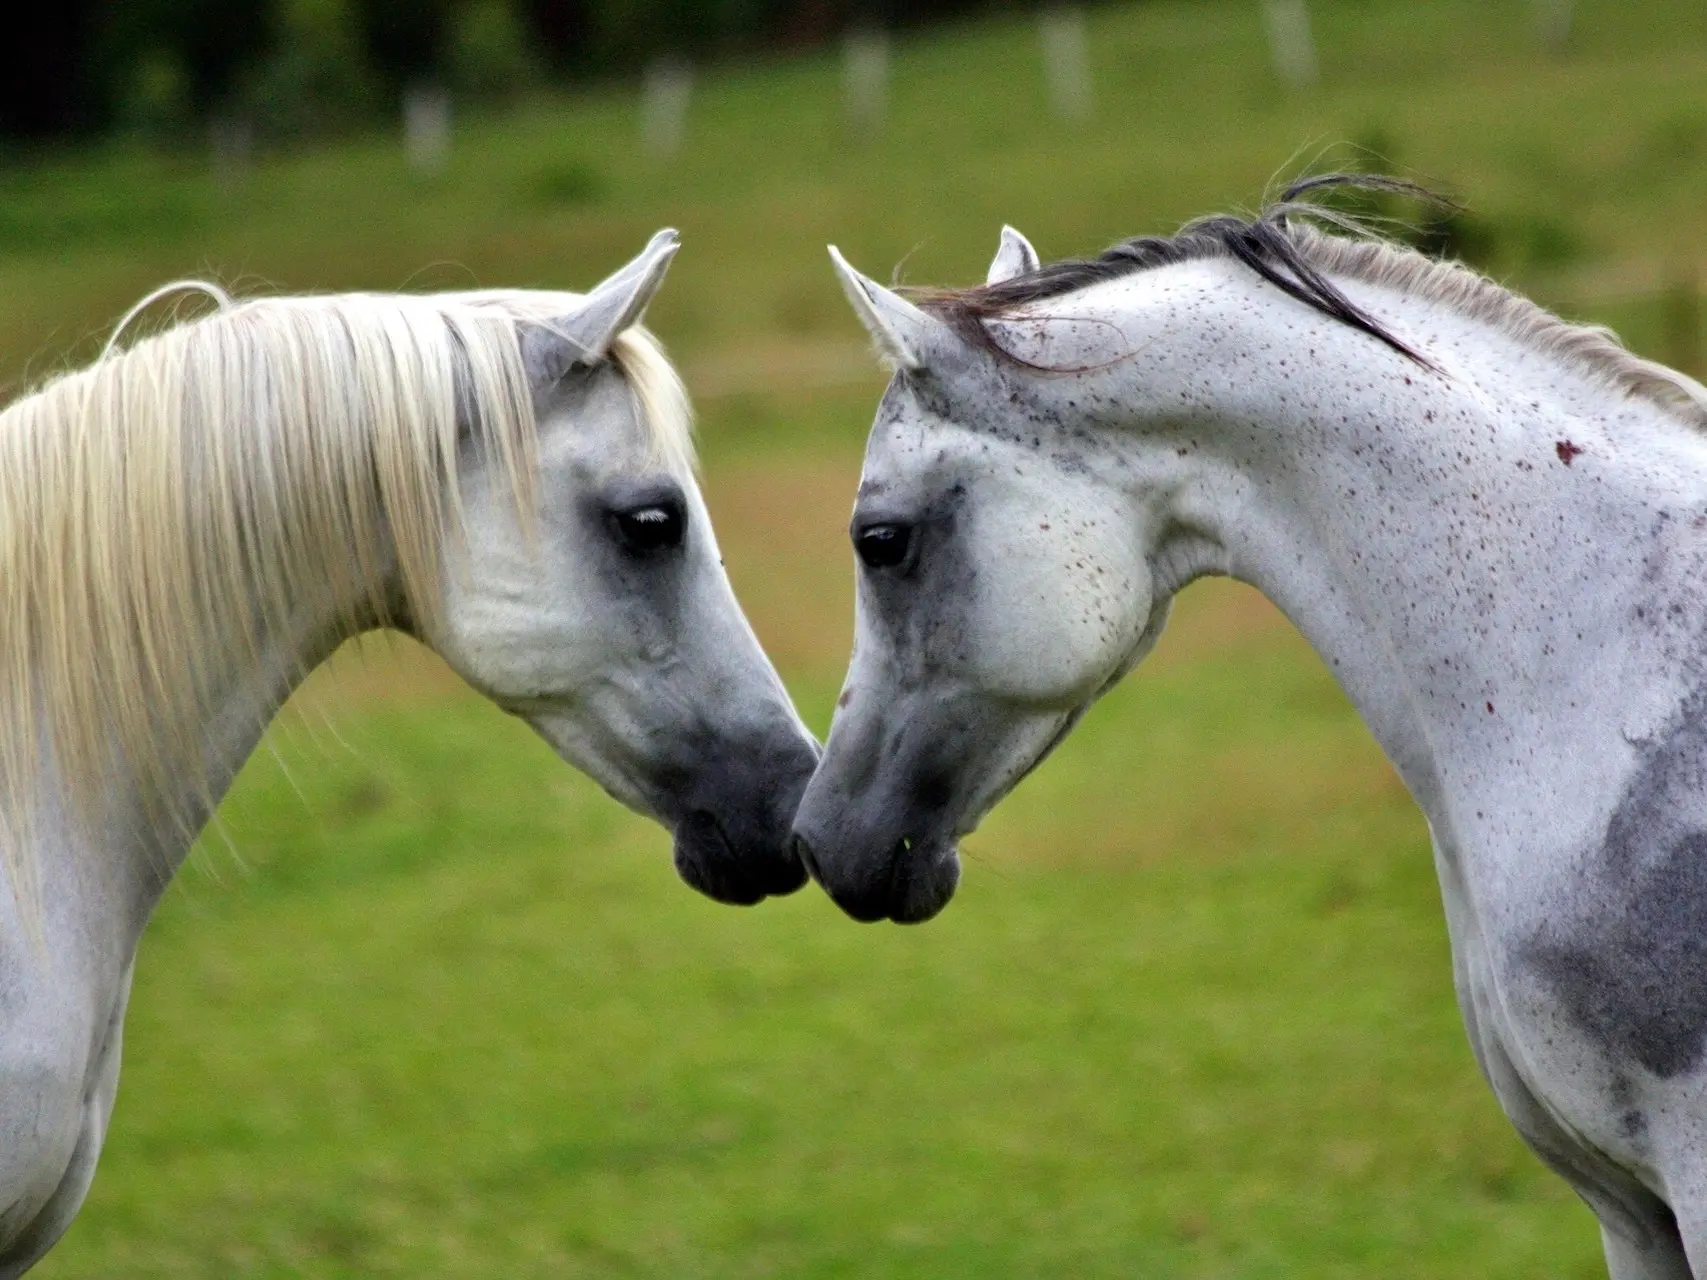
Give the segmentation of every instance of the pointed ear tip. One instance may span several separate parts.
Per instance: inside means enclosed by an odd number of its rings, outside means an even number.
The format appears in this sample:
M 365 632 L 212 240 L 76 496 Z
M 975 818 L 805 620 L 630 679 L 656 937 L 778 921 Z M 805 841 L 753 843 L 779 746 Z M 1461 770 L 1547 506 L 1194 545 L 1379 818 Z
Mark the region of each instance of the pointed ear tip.
M 833 267 L 845 285 L 859 284 L 862 292 L 865 292 L 863 283 L 864 277 L 851 264 L 834 244 L 827 247 Z
M 655 245 L 642 255 L 643 261 L 640 281 L 636 284 L 639 289 L 657 288 L 680 249 L 679 241 L 671 240 L 664 243 Z
M 639 253 L 626 267 L 619 270 L 618 275 L 637 270 L 655 269 L 662 263 L 667 263 L 681 248 L 679 233 L 673 228 L 664 228 L 654 234 Z

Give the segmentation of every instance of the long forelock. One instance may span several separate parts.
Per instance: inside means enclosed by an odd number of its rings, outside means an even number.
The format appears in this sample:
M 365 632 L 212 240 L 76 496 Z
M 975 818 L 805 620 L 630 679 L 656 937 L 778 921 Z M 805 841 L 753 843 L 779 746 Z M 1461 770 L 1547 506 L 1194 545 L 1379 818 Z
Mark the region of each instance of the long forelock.
M 678 475 L 688 476 L 698 467 L 693 440 L 693 413 L 686 387 L 658 340 L 647 330 L 637 326 L 618 336 L 611 349 L 611 361 L 622 371 L 634 397 L 641 420 L 645 424 L 654 460 Z
M 222 301 L 221 310 L 106 353 L 93 366 L 60 377 L 0 412 L 0 839 L 13 888 L 24 904 L 38 900 L 31 848 L 38 828 L 44 758 L 66 793 L 68 817 L 90 820 L 115 776 L 129 775 L 157 821 L 189 821 L 180 797 L 186 779 L 205 776 L 203 729 L 220 679 L 246 666 L 260 674 L 262 637 L 289 626 L 291 608 L 328 593 L 345 629 L 394 622 L 389 583 L 395 571 L 410 622 L 429 627 L 440 609 L 440 552 L 460 521 L 457 460 L 467 432 L 484 457 L 506 475 L 519 511 L 530 515 L 535 499 L 536 422 L 520 348 L 520 328 L 561 315 L 568 295 L 516 291 L 428 296 L 363 294 Z M 610 356 L 627 380 L 659 461 L 674 468 L 692 468 L 691 415 L 681 382 L 653 336 L 636 327 L 617 337 Z

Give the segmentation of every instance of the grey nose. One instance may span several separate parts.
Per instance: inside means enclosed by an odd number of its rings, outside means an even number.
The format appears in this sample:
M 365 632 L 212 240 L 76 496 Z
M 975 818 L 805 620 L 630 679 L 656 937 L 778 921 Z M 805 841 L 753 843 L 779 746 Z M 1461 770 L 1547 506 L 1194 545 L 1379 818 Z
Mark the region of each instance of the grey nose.
M 923 849 L 907 839 L 899 840 L 877 857 L 849 856 L 851 850 L 833 849 L 828 869 L 806 835 L 796 828 L 793 841 L 794 852 L 801 865 L 847 915 L 863 923 L 891 920 L 903 923 L 922 921 L 938 913 L 952 894 L 958 878 L 958 867 L 951 850 Z

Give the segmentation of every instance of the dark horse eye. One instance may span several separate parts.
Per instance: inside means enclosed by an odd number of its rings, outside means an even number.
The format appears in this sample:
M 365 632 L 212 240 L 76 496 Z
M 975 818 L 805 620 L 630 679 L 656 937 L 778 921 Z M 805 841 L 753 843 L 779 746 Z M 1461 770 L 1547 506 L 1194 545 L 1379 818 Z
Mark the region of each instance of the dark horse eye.
M 639 553 L 650 553 L 678 547 L 682 543 L 685 530 L 685 524 L 681 511 L 673 506 L 655 504 L 612 513 L 612 519 L 621 542 L 628 550 Z
M 907 558 L 912 542 L 912 530 L 908 525 L 884 523 L 870 525 L 857 530 L 854 535 L 855 549 L 862 562 L 869 568 L 878 569 L 897 566 Z

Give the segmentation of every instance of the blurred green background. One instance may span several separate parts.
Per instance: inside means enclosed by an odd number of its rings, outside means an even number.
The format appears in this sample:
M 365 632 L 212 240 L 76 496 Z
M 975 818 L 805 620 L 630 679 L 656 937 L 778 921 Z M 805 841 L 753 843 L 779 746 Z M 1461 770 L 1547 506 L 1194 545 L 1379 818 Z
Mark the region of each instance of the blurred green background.
M 746 912 L 711 905 L 676 882 L 662 831 L 625 813 L 414 648 L 372 643 L 316 678 L 240 783 L 143 942 L 117 1114 L 91 1199 L 41 1276 L 428 1275 L 489 1276 L 1588 1277 L 1604 1274 L 1590 1214 L 1519 1145 L 1478 1076 L 1459 1026 L 1424 823 L 1326 673 L 1283 620 L 1244 588 L 1206 583 L 1187 592 L 1161 651 L 967 842 L 963 891 L 945 916 L 921 929 L 855 927 L 814 890 Z M 1308 9 L 1319 79 L 1278 75 L 1258 0 L 1159 0 L 1084 10 L 1090 112 L 1052 108 L 1036 13 L 1011 7 L 892 33 L 881 107 L 847 108 L 847 55 L 830 21 L 798 38 L 714 37 L 669 23 L 604 53 L 451 84 L 448 150 L 410 164 L 393 119 L 404 80 L 375 71 L 355 106 L 271 131 L 139 44 L 103 108 L 69 134 L 12 145 L 0 170 L 0 368 L 11 393 L 95 351 L 112 319 L 150 286 L 189 273 L 252 289 L 585 287 L 671 224 L 685 245 L 651 318 L 697 395 L 706 490 L 739 594 L 815 729 L 825 728 L 851 636 L 851 563 L 843 528 L 880 379 L 826 267 L 826 240 L 873 274 L 921 283 L 979 279 L 1006 220 L 1055 258 L 1259 199 L 1278 177 L 1329 164 L 1397 168 L 1467 200 L 1455 247 L 1568 315 L 1614 323 L 1639 350 L 1700 371 L 1699 277 L 1707 249 L 1707 11 L 1698 0 L 1583 0 L 1567 15 L 1520 0 L 1313 0 Z M 658 138 L 658 93 L 676 94 L 678 138 Z M 297 88 L 277 100 L 337 105 L 331 90 Z

